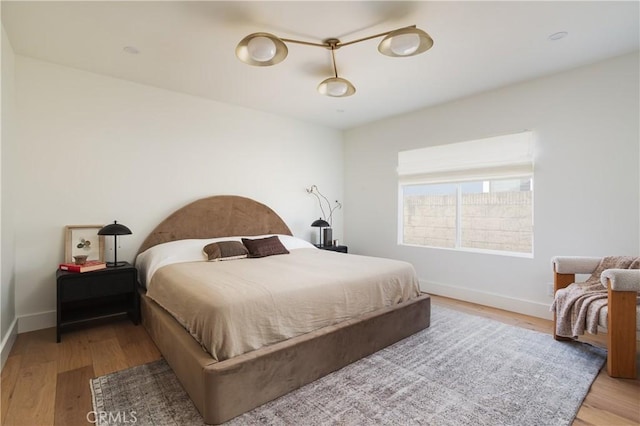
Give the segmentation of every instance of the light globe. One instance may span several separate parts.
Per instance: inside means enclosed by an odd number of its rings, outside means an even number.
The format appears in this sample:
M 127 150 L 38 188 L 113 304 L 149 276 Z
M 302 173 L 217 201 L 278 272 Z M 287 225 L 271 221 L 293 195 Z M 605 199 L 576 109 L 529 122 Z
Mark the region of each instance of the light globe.
M 390 40 L 390 48 L 392 52 L 399 56 L 408 56 L 413 54 L 418 48 L 420 44 L 420 38 L 417 34 L 411 33 L 397 35 Z
M 273 59 L 276 53 L 276 46 L 274 42 L 270 39 L 266 37 L 262 36 L 252 38 L 247 44 L 247 48 L 250 56 L 253 60 L 260 62 L 265 62 L 269 61 Z

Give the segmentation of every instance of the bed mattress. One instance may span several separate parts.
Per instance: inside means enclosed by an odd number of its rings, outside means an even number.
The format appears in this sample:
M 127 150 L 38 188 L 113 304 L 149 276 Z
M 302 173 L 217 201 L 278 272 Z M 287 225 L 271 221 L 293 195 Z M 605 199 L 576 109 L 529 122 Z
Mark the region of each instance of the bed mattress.
M 413 266 L 409 263 L 395 260 L 345 254 L 311 248 L 296 248 L 288 254 L 262 258 L 215 262 L 198 261 L 169 264 L 156 269 L 147 286 L 147 296 L 169 312 L 203 347 L 215 360 L 220 361 L 371 312 L 401 303 L 420 296 L 418 281 Z

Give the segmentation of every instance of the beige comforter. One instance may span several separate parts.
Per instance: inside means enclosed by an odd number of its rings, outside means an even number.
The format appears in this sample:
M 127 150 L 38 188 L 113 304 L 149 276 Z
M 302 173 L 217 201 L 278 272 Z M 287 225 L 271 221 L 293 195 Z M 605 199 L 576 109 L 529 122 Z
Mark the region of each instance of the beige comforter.
M 167 310 L 192 334 L 215 359 L 220 361 L 369 312 L 406 301 L 419 295 L 418 281 L 413 266 L 408 263 L 394 260 L 345 254 L 309 248 L 291 250 L 291 254 L 255 259 L 246 259 L 217 262 L 194 262 L 171 264 L 157 270 L 148 286 L 147 295 Z

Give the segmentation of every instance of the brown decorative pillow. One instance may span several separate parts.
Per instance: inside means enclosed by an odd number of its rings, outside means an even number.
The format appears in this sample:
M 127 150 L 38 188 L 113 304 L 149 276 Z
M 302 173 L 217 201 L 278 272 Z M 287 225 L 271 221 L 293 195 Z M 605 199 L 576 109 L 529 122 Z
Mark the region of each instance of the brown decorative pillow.
M 256 258 L 282 254 L 289 254 L 289 252 L 283 245 L 277 236 L 258 239 L 252 239 L 242 238 L 242 242 L 249 251 L 249 257 Z
M 205 246 L 203 250 L 207 257 L 211 261 L 228 260 L 246 258 L 248 257 L 248 252 L 246 247 L 239 241 L 222 241 L 220 242 L 212 243 Z

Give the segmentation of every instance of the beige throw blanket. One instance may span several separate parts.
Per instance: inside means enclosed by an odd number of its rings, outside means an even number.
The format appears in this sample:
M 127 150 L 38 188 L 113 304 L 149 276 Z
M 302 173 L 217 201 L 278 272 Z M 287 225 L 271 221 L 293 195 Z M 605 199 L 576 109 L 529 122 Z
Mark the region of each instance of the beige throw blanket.
M 607 303 L 608 290 L 602 285 L 600 278 L 603 271 L 609 269 L 639 269 L 640 263 L 640 258 L 635 257 L 615 256 L 613 257 L 604 257 L 590 277 L 584 282 L 571 284 L 564 289 L 558 290 L 551 308 L 556 314 L 556 335 L 567 337 L 577 337 L 586 331 L 592 334 L 597 334 L 598 322 L 600 311 Z
M 341 322 L 378 309 L 395 305 L 419 296 L 418 280 L 412 264 L 395 260 L 344 254 L 312 248 L 290 250 L 290 254 L 262 258 L 209 262 L 204 261 L 172 264 L 158 269 L 148 284 L 147 295 L 171 313 L 214 358 L 220 361 L 299 335 Z

